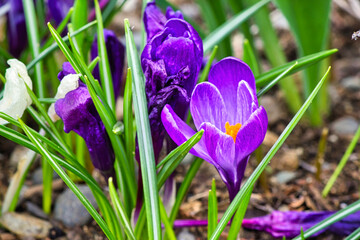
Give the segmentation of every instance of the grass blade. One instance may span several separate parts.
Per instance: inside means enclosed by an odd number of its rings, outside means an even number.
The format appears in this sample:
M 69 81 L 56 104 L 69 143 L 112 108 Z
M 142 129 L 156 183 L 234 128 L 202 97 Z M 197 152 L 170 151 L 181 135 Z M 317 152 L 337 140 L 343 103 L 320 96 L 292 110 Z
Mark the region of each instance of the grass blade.
M 324 197 L 326 197 L 331 189 L 337 178 L 346 164 L 352 152 L 354 151 L 355 147 L 357 144 L 360 137 L 360 126 L 359 126 L 354 136 L 345 152 L 338 165 L 334 172 L 328 181 L 326 185 L 323 190 L 322 195 Z
M 355 231 L 345 238 L 345 240 L 356 240 L 360 239 L 360 226 L 359 228 L 355 230 Z
M 288 75 L 292 74 L 312 65 L 333 54 L 337 52 L 339 50 L 335 49 L 331 49 L 306 56 L 290 62 L 281 66 L 271 69 L 271 70 L 256 77 L 256 85 L 259 89 L 259 87 L 263 87 L 283 72 L 290 67 L 296 62 L 298 63 L 293 69 L 293 70 L 288 73 Z
M 130 165 L 133 171 L 134 171 L 134 164 L 135 142 L 135 137 L 134 130 L 135 132 L 133 121 L 132 95 L 132 77 L 131 70 L 129 67 L 127 74 L 124 93 L 123 114 L 123 118 L 125 133 L 124 131 L 125 139 L 125 144 L 127 151 L 128 160 L 130 161 Z
M 223 39 L 230 35 L 234 30 L 251 16 L 262 7 L 266 5 L 266 4 L 270 2 L 270 0 L 263 0 L 258 3 L 243 11 L 233 17 L 227 21 L 219 27 L 213 31 L 204 39 L 203 44 L 204 52 L 206 52 L 211 49 L 216 45 L 220 43 Z
M 111 179 L 110 177 L 108 181 L 109 185 L 109 189 L 111 200 L 117 212 L 119 218 L 124 228 L 126 234 L 129 239 L 134 240 L 136 239 L 132 229 L 131 226 L 129 219 L 127 217 L 126 212 L 120 200 L 117 192 L 113 183 L 112 177 Z
M 104 29 L 103 25 L 101 12 L 98 0 L 95 0 L 95 7 L 97 23 L 97 39 L 98 49 L 100 60 L 99 66 L 100 72 L 100 76 L 101 82 L 105 92 L 106 100 L 110 108 L 115 114 L 115 98 L 114 93 L 113 84 L 108 57 L 107 50 L 105 42 L 104 33 Z
M 198 83 L 205 82 L 208 77 L 209 72 L 218 50 L 218 46 L 216 45 L 215 45 L 211 54 L 202 72 L 198 81 Z
M 97 211 L 80 191 L 73 181 L 67 176 L 65 172 L 57 162 L 53 158 L 46 148 L 41 144 L 41 142 L 32 135 L 25 123 L 19 120 L 21 125 L 23 129 L 26 134 L 36 147 L 42 156 L 48 160 L 51 166 L 63 180 L 65 183 L 74 193 L 99 225 L 109 239 L 115 239 L 113 235 L 108 228 L 106 224 Z
M 133 89 L 133 97 L 135 109 L 135 117 L 137 128 L 137 133 L 143 182 L 144 192 L 144 196 L 147 219 L 149 235 L 150 239 L 161 239 L 161 228 L 159 204 L 156 175 L 154 155 L 148 115 L 147 104 L 145 93 L 145 81 L 141 66 L 139 57 L 130 27 L 129 21 L 126 19 L 124 20 L 128 60 L 130 68 L 132 69 Z
M 238 208 L 245 197 L 252 188 L 254 184 L 268 164 L 272 158 L 281 146 L 300 120 L 325 81 L 330 71 L 330 66 L 329 68 L 312 93 L 299 110 L 279 137 L 277 141 L 269 151 L 264 158 L 245 183 L 231 203 L 221 219 L 214 232 L 211 238 L 213 240 L 218 239 L 221 233 L 224 229 L 228 223 L 235 212 Z
M 177 239 L 171 224 L 169 221 L 168 216 L 166 212 L 165 208 L 160 198 L 159 197 L 160 202 L 159 203 L 160 209 L 161 219 L 164 225 L 165 229 L 165 233 L 168 238 L 168 239 L 172 240 L 176 240 Z
M 209 190 L 208 203 L 208 239 L 210 238 L 216 227 L 218 219 L 218 206 L 216 192 L 216 184 L 215 179 L 212 179 L 212 181 L 211 190 Z

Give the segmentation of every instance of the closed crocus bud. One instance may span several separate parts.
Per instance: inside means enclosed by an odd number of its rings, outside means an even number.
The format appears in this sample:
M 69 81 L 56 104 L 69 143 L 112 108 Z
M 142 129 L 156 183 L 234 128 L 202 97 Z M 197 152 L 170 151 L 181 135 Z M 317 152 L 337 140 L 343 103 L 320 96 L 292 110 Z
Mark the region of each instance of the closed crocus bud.
M 292 238 L 296 236 L 300 235 L 302 228 L 304 232 L 318 223 L 334 214 L 335 212 L 328 211 L 316 212 L 305 212 L 289 211 L 285 212 L 279 211 L 274 211 L 269 215 L 248 219 L 243 219 L 242 227 L 255 230 L 262 231 L 266 231 L 274 237 L 278 238 L 283 237 Z M 360 227 L 360 210 L 327 227 L 321 230 L 312 236 L 314 237 L 324 232 L 328 231 L 334 234 L 339 235 L 348 235 Z
M 9 47 L 10 52 L 14 57 L 19 58 L 22 52 L 27 46 L 27 35 L 25 18 L 22 0 L 9 0 L 8 3 L 10 6 L 9 11 L 7 15 L 8 18 L 7 23 L 7 32 Z
M 111 143 L 105 128 L 97 111 L 87 88 L 86 85 L 81 82 L 78 75 L 72 73 L 72 67 L 68 64 L 64 64 L 64 69 L 58 76 L 62 77 L 61 80 L 57 95 L 59 98 L 55 103 L 55 113 L 61 118 L 64 123 L 64 131 L 67 133 L 73 131 L 80 135 L 84 139 L 89 151 L 93 165 L 107 178 L 114 174 L 114 155 Z M 65 73 L 69 73 L 66 76 Z
M 5 77 L 6 81 L 2 99 L 0 101 L 0 111 L 16 119 L 21 117 L 27 107 L 31 105 L 32 101 L 26 87 L 26 84 L 32 91 L 32 82 L 27 72 L 26 66 L 21 62 L 15 59 L 10 59 L 7 63 L 11 66 L 6 71 Z M 0 118 L 0 124 L 5 124 L 8 122 Z
M 121 86 L 124 64 L 125 52 L 125 48 L 123 44 L 119 41 L 114 32 L 110 30 L 104 29 L 104 35 L 110 69 L 112 78 L 114 93 L 116 99 L 119 95 Z M 91 49 L 91 60 L 95 59 L 98 55 L 98 51 L 97 36 L 96 36 L 92 44 Z M 100 80 L 99 65 L 97 64 L 93 71 L 94 78 Z
M 178 114 L 180 118 L 184 119 L 187 113 L 189 106 L 189 99 L 196 83 L 202 62 L 203 54 L 202 40 L 192 26 L 181 18 L 170 18 L 169 20 L 163 15 L 158 14 L 160 10 L 153 3 L 149 3 L 145 10 L 144 23 L 147 28 L 148 37 L 154 35 L 148 42 L 143 51 L 141 57 L 141 63 L 146 79 L 145 88 L 148 103 L 149 116 L 155 155 L 156 160 L 162 147 L 165 135 L 165 131 L 161 121 L 161 112 L 164 106 L 168 104 L 173 107 L 174 111 Z M 156 20 L 158 22 L 155 28 L 149 28 Z M 171 15 L 170 10 L 168 10 L 168 15 Z M 177 15 L 173 12 L 172 15 Z

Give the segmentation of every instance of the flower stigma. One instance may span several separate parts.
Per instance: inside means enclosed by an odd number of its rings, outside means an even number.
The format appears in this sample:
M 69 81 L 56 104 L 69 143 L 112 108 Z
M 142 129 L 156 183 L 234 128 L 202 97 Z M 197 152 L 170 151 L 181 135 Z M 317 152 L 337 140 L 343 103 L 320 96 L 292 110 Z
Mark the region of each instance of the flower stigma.
M 226 122 L 225 126 L 226 132 L 226 134 L 230 135 L 234 140 L 234 142 L 236 142 L 236 138 L 237 134 L 240 129 L 242 125 L 239 123 L 238 123 L 234 125 L 230 125 L 229 122 Z

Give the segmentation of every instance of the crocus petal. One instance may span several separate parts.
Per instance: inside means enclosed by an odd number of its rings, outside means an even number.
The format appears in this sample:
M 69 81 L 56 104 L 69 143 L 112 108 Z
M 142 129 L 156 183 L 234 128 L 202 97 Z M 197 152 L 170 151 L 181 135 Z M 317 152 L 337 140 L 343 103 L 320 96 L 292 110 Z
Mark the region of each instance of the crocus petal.
M 241 80 L 243 80 L 248 83 L 249 87 L 256 93 L 255 80 L 250 68 L 242 61 L 233 57 L 228 57 L 223 59 L 214 65 L 210 70 L 208 79 L 210 83 L 213 83 L 219 90 L 224 99 L 225 104 L 227 109 L 230 116 L 236 116 L 238 106 L 236 106 L 238 85 Z
M 166 18 L 168 19 L 175 18 L 184 19 L 182 12 L 178 10 L 176 11 L 175 11 L 169 6 L 168 5 L 166 12 Z
M 72 74 L 76 74 L 76 72 L 70 63 L 71 62 L 64 62 L 62 66 L 62 71 L 59 72 L 58 76 L 57 76 L 60 81 L 67 75 Z
M 100 170 L 105 175 L 109 174 L 113 170 L 114 156 L 110 141 L 108 137 L 104 126 L 96 109 L 89 93 L 85 85 L 80 85 L 78 88 L 66 94 L 65 98 L 57 100 L 55 104 L 55 110 L 64 123 L 64 131 L 67 132 L 73 131 L 80 135 L 85 141 L 89 151 L 94 167 Z
M 267 128 L 268 121 L 266 111 L 261 105 L 250 117 L 242 126 L 239 131 L 236 138 L 236 156 L 234 161 L 240 161 L 252 153 L 262 142 L 265 136 Z
M 57 92 L 54 98 L 57 100 L 65 97 L 67 93 L 78 88 L 79 86 L 79 75 L 77 74 L 69 74 L 65 76 L 60 83 L 59 88 L 58 86 Z M 55 122 L 56 121 L 60 119 L 58 115 L 56 114 L 55 109 L 55 105 L 56 104 L 52 103 L 49 108 L 48 111 L 48 115 L 50 116 L 51 120 Z
M 229 121 L 224 101 L 218 89 L 211 83 L 206 82 L 197 85 L 194 90 L 191 99 L 190 105 L 190 109 L 195 125 L 198 130 L 200 129 L 200 125 L 204 122 L 209 122 L 221 131 L 225 132 L 225 122 Z
M 14 118 L 20 118 L 23 114 L 26 108 L 31 105 L 32 101 L 27 91 L 26 84 L 32 90 L 32 82 L 27 72 L 26 66 L 21 62 L 15 59 L 10 59 L 7 63 L 11 66 L 6 70 L 6 74 L 5 76 L 6 80 L 3 97 L 0 101 L 0 111 Z M 0 118 L 0 124 L 4 124 L 8 122 Z
M 164 29 L 164 26 L 167 20 L 167 18 L 166 17 L 156 5 L 155 1 L 153 2 L 149 2 L 145 8 L 144 11 L 143 18 L 145 30 L 147 34 L 147 41 L 149 41 L 158 33 Z
M 69 10 L 74 4 L 74 0 L 60 0 L 62 1 L 56 0 L 48 0 L 48 5 L 49 11 L 56 24 L 59 25 L 63 19 L 64 19 L 67 14 Z
M 21 53 L 26 48 L 27 44 L 27 35 L 25 18 L 22 0 L 9 0 L 10 5 L 10 9 L 8 13 L 7 29 L 7 33 L 9 46 L 9 51 L 14 57 L 19 58 Z
M 123 71 L 125 52 L 125 48 L 121 42 L 119 41 L 114 32 L 110 30 L 104 29 L 104 35 L 107 52 L 113 84 L 115 99 L 119 96 Z M 92 60 L 98 56 L 98 52 L 97 35 L 92 43 L 91 50 L 91 58 Z M 100 80 L 99 65 L 98 63 L 93 71 L 94 78 Z
M 163 109 L 161 115 L 161 119 L 164 126 L 167 132 L 172 139 L 176 144 L 180 145 L 186 141 L 193 136 L 196 132 L 190 127 L 181 119 L 177 116 L 173 109 L 167 104 Z M 203 140 L 200 140 L 190 151 L 190 153 L 207 161 L 211 161 L 211 160 L 207 152 L 205 144 Z
M 292 238 L 300 234 L 301 228 L 305 231 L 335 213 L 330 211 L 316 212 L 302 212 L 290 211 L 284 212 L 278 211 L 274 211 L 269 215 L 248 219 L 244 219 L 242 225 L 244 227 L 250 229 L 265 231 L 269 233 L 274 237 L 278 238 L 284 236 L 288 238 Z M 338 235 L 348 235 L 359 227 L 360 227 L 360 211 L 350 215 L 343 219 L 321 230 L 312 236 L 316 236 L 326 231 L 330 231 Z
M 256 96 L 252 90 L 246 82 L 242 80 L 239 83 L 237 91 L 237 111 L 234 123 L 229 123 L 233 125 L 239 123 L 244 124 L 251 115 L 256 109 L 254 109 L 254 105 L 257 109 L 258 103 Z

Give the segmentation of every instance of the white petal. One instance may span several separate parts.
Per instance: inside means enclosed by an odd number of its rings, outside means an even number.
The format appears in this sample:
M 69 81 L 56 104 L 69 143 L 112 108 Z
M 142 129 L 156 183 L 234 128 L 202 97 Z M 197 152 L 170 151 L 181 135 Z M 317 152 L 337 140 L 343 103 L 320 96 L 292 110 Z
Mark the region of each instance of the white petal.
M 23 114 L 26 108 L 31 105 L 32 101 L 27 91 L 25 84 L 25 82 L 32 91 L 32 82 L 27 72 L 26 66 L 21 62 L 15 59 L 10 59 L 7 63 L 11 66 L 6 71 L 6 76 L 5 74 L 6 81 L 4 89 L 4 93 L 3 97 L 0 101 L 0 112 L 5 113 L 14 118 L 20 118 Z M 5 124 L 8 122 L 0 118 L 0 124 Z
M 79 74 L 69 74 L 64 77 L 60 83 L 59 88 L 58 86 L 57 92 L 54 98 L 57 99 L 59 99 L 64 98 L 67 93 L 78 88 L 79 86 Z M 48 115 L 50 116 L 51 120 L 55 122 L 56 121 L 60 119 L 58 115 L 56 114 L 55 109 L 55 103 L 51 104 L 48 110 Z

